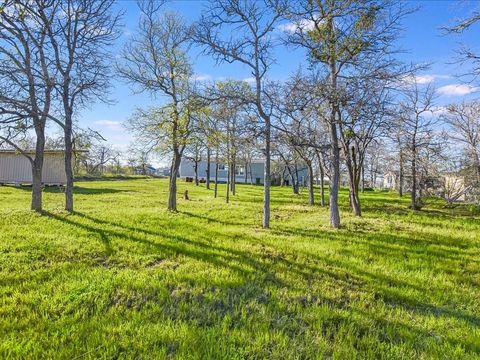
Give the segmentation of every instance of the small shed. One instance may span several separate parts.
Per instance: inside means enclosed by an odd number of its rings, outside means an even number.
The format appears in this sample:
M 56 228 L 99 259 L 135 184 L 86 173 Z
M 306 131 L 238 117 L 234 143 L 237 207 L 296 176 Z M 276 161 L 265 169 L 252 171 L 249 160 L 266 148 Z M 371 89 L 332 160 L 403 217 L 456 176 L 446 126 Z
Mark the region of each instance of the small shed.
M 27 185 L 32 184 L 32 171 L 31 164 L 28 158 L 18 151 L 12 150 L 0 150 L 0 184 L 6 184 Z M 66 182 L 64 159 L 64 150 L 46 150 L 44 153 L 44 160 L 42 176 L 42 182 L 46 185 L 64 185 Z M 28 155 L 34 157 L 34 151 L 27 151 Z

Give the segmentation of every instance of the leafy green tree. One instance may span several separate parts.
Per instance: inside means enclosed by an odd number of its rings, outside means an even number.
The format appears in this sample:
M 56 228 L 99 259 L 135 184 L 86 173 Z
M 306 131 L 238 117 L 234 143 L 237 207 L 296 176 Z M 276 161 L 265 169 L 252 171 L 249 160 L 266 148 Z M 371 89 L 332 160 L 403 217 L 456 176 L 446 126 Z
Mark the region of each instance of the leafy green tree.
M 340 217 L 338 203 L 338 195 L 340 180 L 340 143 L 339 124 L 343 121 L 341 112 L 344 86 L 349 80 L 361 77 L 378 78 L 392 78 L 398 75 L 398 64 L 392 56 L 395 52 L 392 45 L 400 30 L 400 21 L 407 12 L 403 9 L 402 5 L 390 0 L 345 1 L 341 0 L 316 0 L 291 4 L 287 18 L 292 23 L 287 28 L 286 42 L 293 46 L 306 49 L 312 65 L 319 67 L 321 72 L 325 76 L 316 90 L 318 95 L 328 106 L 328 116 L 324 118 L 329 128 L 331 150 L 330 207 L 330 223 L 333 228 L 340 227 Z
M 166 13 L 160 14 L 161 4 L 152 0 L 139 3 L 142 16 L 139 21 L 139 28 L 122 52 L 123 62 L 118 65 L 121 76 L 134 86 L 135 92 L 147 92 L 153 95 L 161 95 L 167 98 L 168 102 L 165 106 L 152 108 L 144 110 L 138 109 L 132 117 L 130 127 L 136 134 L 138 139 L 145 142 L 147 146 L 162 150 L 168 149 L 171 155 L 171 167 L 169 183 L 168 210 L 177 211 L 176 197 L 177 181 L 181 160 L 191 132 L 192 115 L 200 106 L 198 101 L 194 99 L 194 93 L 191 81 L 192 71 L 190 61 L 187 54 L 190 45 L 191 29 L 180 15 L 176 13 Z

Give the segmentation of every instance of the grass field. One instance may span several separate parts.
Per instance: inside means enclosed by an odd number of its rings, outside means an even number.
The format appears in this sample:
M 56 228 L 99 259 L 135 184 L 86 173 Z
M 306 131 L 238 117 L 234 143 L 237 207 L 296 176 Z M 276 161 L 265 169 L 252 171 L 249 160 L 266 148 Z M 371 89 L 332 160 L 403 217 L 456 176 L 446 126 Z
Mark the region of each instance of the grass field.
M 180 182 L 179 195 L 188 187 L 191 201 L 179 200 L 179 214 L 165 211 L 167 182 L 162 180 L 79 182 L 76 192 L 77 213 L 68 216 L 62 209 L 63 194 L 51 189 L 45 191 L 45 214 L 40 216 L 28 211 L 30 190 L 0 186 L 0 358 L 25 359 L 160 359 L 164 358 L 201 359 L 480 359 L 480 217 L 467 208 L 443 209 L 441 203 L 430 200 L 421 212 L 408 211 L 408 199 L 399 199 L 394 193 L 370 192 L 363 193 L 364 219 L 352 218 L 347 208 L 346 192 L 341 193 L 343 229 L 335 231 L 328 227 L 328 209 L 306 205 L 306 190 L 298 197 L 288 188 L 273 188 L 272 193 L 272 229 L 261 229 L 262 187 L 238 185 L 238 193 L 227 206 L 223 198 L 213 199 L 212 191 Z

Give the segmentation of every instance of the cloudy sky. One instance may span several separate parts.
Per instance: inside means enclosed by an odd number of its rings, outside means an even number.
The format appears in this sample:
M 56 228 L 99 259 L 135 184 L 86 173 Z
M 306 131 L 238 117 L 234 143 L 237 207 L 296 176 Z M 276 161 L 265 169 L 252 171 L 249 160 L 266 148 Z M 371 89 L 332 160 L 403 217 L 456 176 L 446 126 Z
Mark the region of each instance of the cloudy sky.
M 465 16 L 480 5 L 475 1 L 409 1 L 410 5 L 419 7 L 418 11 L 408 17 L 404 22 L 405 30 L 398 42 L 399 47 L 406 51 L 400 55 L 405 62 L 422 63 L 432 63 L 430 69 L 418 77 L 417 81 L 421 83 L 434 83 L 437 90 L 437 102 L 439 107 L 448 103 L 461 100 L 466 97 L 476 96 L 480 88 L 468 83 L 464 83 L 456 76 L 466 71 L 466 67 L 454 63 L 455 51 L 463 42 L 474 48 L 480 48 L 479 24 L 462 36 L 443 35 L 441 27 L 450 25 L 457 18 Z M 112 82 L 111 97 L 115 104 L 109 105 L 98 103 L 83 111 L 80 117 L 81 126 L 93 128 L 101 133 L 112 144 L 121 149 L 126 149 L 132 140 L 131 135 L 124 129 L 123 125 L 135 108 L 162 103 L 162 98 L 152 98 L 147 95 L 134 95 L 127 84 L 116 78 Z M 227 78 L 243 79 L 248 80 L 251 76 L 248 70 L 238 65 L 226 64 L 217 67 L 213 60 L 200 54 L 200 49 L 193 47 L 190 53 L 197 80 L 211 80 Z M 279 80 L 285 79 L 300 66 L 305 65 L 305 55 L 301 52 L 279 47 L 275 52 L 277 63 L 272 70 L 270 77 Z M 118 1 L 117 9 L 125 11 L 123 32 L 114 50 L 117 54 L 123 45 L 136 30 L 139 14 L 135 1 Z M 166 4 L 166 9 L 175 11 L 181 14 L 189 21 L 196 21 L 204 5 L 203 1 L 173 1 Z M 283 24 L 276 31 L 288 31 L 288 24 Z

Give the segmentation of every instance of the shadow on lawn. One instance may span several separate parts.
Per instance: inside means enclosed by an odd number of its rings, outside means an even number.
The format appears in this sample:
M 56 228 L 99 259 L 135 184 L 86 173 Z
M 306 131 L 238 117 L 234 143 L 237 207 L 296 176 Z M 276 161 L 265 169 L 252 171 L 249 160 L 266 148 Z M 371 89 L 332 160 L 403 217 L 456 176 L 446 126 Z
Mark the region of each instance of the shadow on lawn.
M 88 188 L 84 187 L 74 186 L 73 190 L 74 194 L 85 195 L 111 194 L 126 192 L 137 192 L 134 190 L 127 190 L 107 188 Z M 48 193 L 65 193 L 65 187 L 53 186 L 46 186 L 43 190 L 43 192 Z M 31 186 L 10 186 L 18 189 L 29 192 L 33 191 Z M 5 185 L 8 186 L 10 185 Z
M 185 211 L 179 211 L 177 212 L 186 216 L 196 218 L 198 219 L 207 221 L 207 223 L 212 222 L 214 222 L 223 225 L 231 225 L 236 226 L 246 225 L 250 224 L 247 222 L 236 222 L 217 219 L 213 217 L 210 217 L 205 215 L 197 214 L 191 212 Z M 86 215 L 81 215 L 84 216 Z
M 242 251 L 234 248 L 216 245 L 211 242 L 201 240 L 202 228 L 211 238 L 221 238 L 222 234 L 201 226 L 191 232 L 196 237 L 192 239 L 162 230 L 156 231 L 112 222 L 76 212 L 76 216 L 93 224 L 87 224 L 75 219 L 46 212 L 50 218 L 98 235 L 108 251 L 112 251 L 111 238 L 143 244 L 165 256 L 174 257 L 180 255 L 234 271 L 242 276 L 245 285 L 234 287 L 222 287 L 216 297 L 197 296 L 184 289 L 172 289 L 171 296 L 175 297 L 175 302 L 161 305 L 165 315 L 173 319 L 182 319 L 200 326 L 214 326 L 226 315 L 234 319 L 241 316 L 238 309 L 249 303 L 254 302 L 269 309 L 267 320 L 271 321 L 271 328 L 275 328 L 282 317 L 291 318 L 292 323 L 275 330 L 284 331 L 293 339 L 302 334 L 302 328 L 309 325 L 302 317 L 302 311 L 279 305 L 271 293 L 271 287 L 299 292 L 311 287 L 297 287 L 291 276 L 308 284 L 329 279 L 346 291 L 354 290 L 365 294 L 373 292 L 376 300 L 381 300 L 390 308 L 401 308 L 421 316 L 432 316 L 456 319 L 476 327 L 480 326 L 480 318 L 447 306 L 439 306 L 418 300 L 402 293 L 402 288 L 410 288 L 420 294 L 429 291 L 426 287 L 362 268 L 347 260 L 303 252 L 288 253 L 266 246 L 259 240 L 249 238 L 243 234 L 238 234 L 241 239 L 251 242 L 253 246 L 249 251 Z M 395 258 L 405 255 L 422 259 L 426 257 L 456 261 L 466 259 L 463 249 L 455 245 L 454 240 L 446 237 L 410 239 L 406 236 L 370 233 L 354 239 L 349 232 L 328 232 L 326 241 L 352 241 L 375 249 L 384 256 Z M 415 325 L 414 321 L 408 325 L 400 321 L 387 320 L 382 316 L 357 307 L 354 301 L 346 296 L 344 300 L 330 298 L 322 295 L 309 293 L 302 297 L 292 297 L 291 302 L 296 306 L 327 306 L 349 312 L 374 321 L 379 327 L 375 336 L 386 342 L 392 341 L 382 332 L 382 328 L 403 329 L 402 331 L 394 330 L 398 342 L 411 340 L 409 336 L 402 333 L 406 330 L 420 336 L 430 338 L 437 335 Z M 361 334 L 373 331 L 364 321 L 338 315 L 325 322 L 325 328 L 338 327 L 341 323 L 354 324 Z M 274 234 L 282 236 L 303 236 L 318 241 L 319 232 L 296 228 L 280 228 L 269 230 Z M 440 334 L 441 340 L 475 353 L 480 353 L 479 345 L 468 340 L 460 341 L 445 334 Z M 184 214 L 205 221 L 205 225 L 212 221 L 229 224 L 206 216 L 185 212 Z M 281 280 L 276 273 L 285 274 L 290 281 Z M 437 246 L 450 246 L 449 250 L 430 247 Z M 309 260 L 301 263 L 297 260 L 299 256 Z M 186 303 L 193 306 L 180 306 Z M 349 256 L 356 255 L 350 252 Z
M 213 245 L 203 242 L 191 240 L 185 237 L 164 232 L 155 232 L 135 227 L 127 226 L 91 217 L 81 213 L 76 212 L 75 215 L 88 220 L 94 223 L 94 225 L 89 225 L 75 221 L 68 217 L 61 216 L 48 212 L 44 212 L 45 215 L 56 220 L 88 231 L 99 235 L 100 239 L 105 246 L 111 249 L 111 238 L 117 238 L 142 244 L 160 251 L 163 255 L 170 256 L 175 256 L 182 255 L 197 260 L 203 261 L 213 265 L 223 267 L 239 273 L 245 277 L 249 277 L 253 272 L 241 266 L 233 264 L 236 262 L 251 268 L 256 271 L 268 272 L 267 268 L 245 252 L 219 246 Z M 175 243 L 175 245 L 166 243 L 155 242 L 132 234 L 133 233 L 141 233 L 144 235 L 155 236 Z M 104 225 L 121 229 L 119 230 L 105 230 L 97 225 Z M 276 278 L 274 274 L 270 274 L 270 278 L 274 283 L 282 284 L 280 280 Z
M 113 194 L 127 192 L 137 192 L 134 190 L 127 190 L 107 188 L 90 188 L 75 186 L 73 190 L 74 194 L 83 195 L 88 195 L 109 194 Z M 50 193 L 65 193 L 64 188 L 52 187 L 48 187 L 44 189 L 44 191 Z
M 381 214 L 396 215 L 405 216 L 414 214 L 431 218 L 442 219 L 472 219 L 472 217 L 478 215 L 473 212 L 463 209 L 462 208 L 463 212 L 457 211 L 455 213 L 455 209 L 445 209 L 441 210 L 437 209 L 427 208 L 415 211 L 408 208 L 408 204 L 404 207 L 400 206 L 388 205 L 385 204 L 381 205 L 367 205 L 362 206 L 362 210 L 364 213 L 373 212 L 377 214 Z

